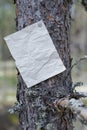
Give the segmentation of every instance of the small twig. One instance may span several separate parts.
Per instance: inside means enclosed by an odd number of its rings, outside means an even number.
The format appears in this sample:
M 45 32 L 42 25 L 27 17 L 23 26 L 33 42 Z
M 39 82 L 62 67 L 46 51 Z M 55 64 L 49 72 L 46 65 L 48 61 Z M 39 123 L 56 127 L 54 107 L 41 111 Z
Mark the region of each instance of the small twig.
M 82 61 L 86 59 L 87 59 L 87 57 L 85 56 L 81 58 L 75 63 L 71 66 L 70 71 Z
M 83 86 L 83 82 L 76 82 L 76 83 L 72 85 L 72 91 L 74 91 L 76 87 L 78 87 L 79 85 L 79 87 L 82 86 Z
M 83 97 L 87 97 L 87 93 L 83 92 L 78 92 L 80 96 L 81 95 Z
M 78 65 L 81 61 L 86 60 L 87 60 L 87 55 L 85 55 L 85 56 L 81 58 L 76 62 L 72 65 L 68 71 L 68 72 L 64 80 L 66 80 L 69 75 L 74 67 Z
M 73 98 L 78 99 L 87 97 L 87 93 L 81 92 L 75 92 L 70 95 L 70 99 Z

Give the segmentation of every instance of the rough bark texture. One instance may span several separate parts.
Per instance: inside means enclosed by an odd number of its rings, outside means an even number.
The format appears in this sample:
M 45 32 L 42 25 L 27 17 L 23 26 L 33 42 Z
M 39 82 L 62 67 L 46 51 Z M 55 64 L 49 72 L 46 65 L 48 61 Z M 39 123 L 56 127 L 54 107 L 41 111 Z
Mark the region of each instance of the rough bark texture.
M 27 88 L 19 72 L 18 75 L 18 83 L 17 96 L 17 100 L 22 103 L 23 110 L 19 113 L 20 127 L 21 130 L 72 130 L 72 123 L 70 113 L 68 110 L 60 111 L 59 112 L 52 108 L 51 104 L 58 98 L 65 96 L 71 92 L 71 86 L 72 82 L 71 79 L 71 75 L 69 74 L 67 78 L 65 78 L 71 65 L 70 56 L 70 35 L 69 37 L 70 29 L 70 13 L 69 9 L 71 4 L 68 0 L 22 0 L 16 0 L 16 16 L 17 16 L 16 20 L 16 24 L 17 30 L 20 30 L 25 27 L 42 19 L 43 19 L 44 22 L 48 30 L 56 48 L 63 62 L 67 69 L 66 71 L 60 74 L 41 83 L 31 88 L 27 89 Z M 26 42 L 25 45 L 26 47 Z

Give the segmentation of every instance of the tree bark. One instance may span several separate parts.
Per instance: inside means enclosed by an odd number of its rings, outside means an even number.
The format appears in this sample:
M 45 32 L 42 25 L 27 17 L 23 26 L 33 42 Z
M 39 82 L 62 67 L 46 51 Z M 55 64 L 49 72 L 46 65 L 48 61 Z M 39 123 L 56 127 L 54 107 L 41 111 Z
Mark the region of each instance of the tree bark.
M 72 83 L 71 76 L 70 72 L 68 75 L 68 71 L 71 67 L 70 50 L 70 11 L 69 11 L 71 4 L 68 0 L 16 0 L 16 24 L 17 30 L 20 30 L 28 25 L 32 24 L 42 19 L 43 19 L 44 22 L 47 28 L 56 48 L 66 68 L 66 71 L 43 82 L 35 86 L 28 89 L 27 88 L 19 72 L 18 73 L 18 83 L 17 96 L 17 100 L 22 103 L 22 108 L 24 108 L 20 111 L 19 116 L 20 130 L 71 130 L 73 129 L 72 124 L 72 116 L 69 110 L 59 111 L 59 112 L 54 109 L 53 108 L 50 104 L 51 104 L 58 98 L 64 97 L 70 93 L 71 93 L 71 89 Z

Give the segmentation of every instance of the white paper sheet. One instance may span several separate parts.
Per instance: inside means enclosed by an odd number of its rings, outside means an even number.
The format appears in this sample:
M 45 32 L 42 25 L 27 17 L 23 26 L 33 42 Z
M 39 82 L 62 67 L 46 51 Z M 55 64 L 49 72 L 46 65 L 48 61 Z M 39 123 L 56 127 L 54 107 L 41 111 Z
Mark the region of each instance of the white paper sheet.
M 64 71 L 65 70 L 65 66 L 64 66 L 62 61 L 61 60 L 57 51 L 49 34 L 47 30 L 45 25 L 42 20 L 29 26 L 23 29 L 22 30 L 8 36 L 4 38 L 7 43 L 8 47 L 9 48 L 12 55 L 15 60 L 17 68 L 18 68 L 22 76 L 22 77 L 26 84 L 28 88 L 33 86 L 39 83 Z

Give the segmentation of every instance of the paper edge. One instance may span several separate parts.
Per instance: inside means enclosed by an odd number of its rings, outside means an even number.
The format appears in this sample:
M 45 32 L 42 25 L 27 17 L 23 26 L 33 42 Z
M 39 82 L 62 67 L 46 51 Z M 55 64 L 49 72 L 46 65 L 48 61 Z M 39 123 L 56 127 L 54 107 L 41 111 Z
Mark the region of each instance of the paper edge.
M 63 65 L 62 70 L 60 68 L 60 72 L 59 70 L 55 72 L 54 72 L 49 76 L 44 76 L 46 77 L 42 80 L 38 81 L 31 86 L 28 85 L 28 84 L 23 77 L 21 72 L 20 71 L 18 67 L 18 69 L 25 83 L 28 89 L 29 88 L 30 88 L 39 84 L 42 82 L 43 82 L 57 75 L 58 75 L 66 70 L 66 66 L 65 68 L 64 64 L 60 64 Z M 49 77 L 49 78 L 48 79 L 48 77 Z

